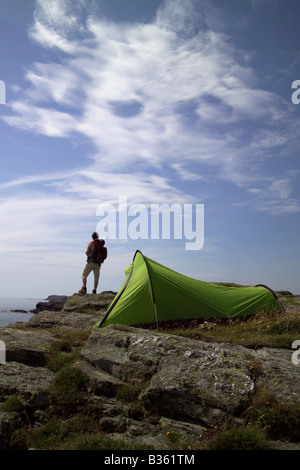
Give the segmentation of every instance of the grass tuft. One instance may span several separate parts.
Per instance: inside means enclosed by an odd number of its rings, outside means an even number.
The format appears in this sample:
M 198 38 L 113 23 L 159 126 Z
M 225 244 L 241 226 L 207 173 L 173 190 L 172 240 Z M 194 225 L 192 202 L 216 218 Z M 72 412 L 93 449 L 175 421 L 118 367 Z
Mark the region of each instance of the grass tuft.
M 21 399 L 17 397 L 11 397 L 6 400 L 6 401 L 2 403 L 2 410 L 6 412 L 19 412 L 23 410 L 24 408 L 24 406 Z
M 282 402 L 277 399 L 272 392 L 264 388 L 262 388 L 257 390 L 253 397 L 253 405 L 248 412 L 248 419 L 267 430 L 268 436 L 273 439 L 279 439 L 294 442 L 300 442 L 300 403 Z
M 212 441 L 214 451 L 215 450 L 265 450 L 267 447 L 266 439 L 266 435 L 265 431 L 256 425 L 250 425 L 246 427 L 244 426 L 235 426 L 222 432 L 219 432 L 216 437 Z
M 196 320 L 185 322 L 181 322 L 180 326 L 160 325 L 159 329 L 164 332 L 187 337 L 193 339 L 214 342 L 229 342 L 235 344 L 239 344 L 252 349 L 263 347 L 290 349 L 291 345 L 295 339 L 295 335 L 299 334 L 300 328 L 300 316 L 297 308 L 282 313 L 277 311 L 269 312 L 261 312 L 257 315 L 245 318 L 223 319 L 210 319 Z
M 53 383 L 53 388 L 52 392 L 53 398 L 58 405 L 63 405 L 74 404 L 80 401 L 82 397 L 82 393 L 86 390 L 86 378 L 81 371 L 73 367 L 69 366 L 65 368 L 58 372 Z

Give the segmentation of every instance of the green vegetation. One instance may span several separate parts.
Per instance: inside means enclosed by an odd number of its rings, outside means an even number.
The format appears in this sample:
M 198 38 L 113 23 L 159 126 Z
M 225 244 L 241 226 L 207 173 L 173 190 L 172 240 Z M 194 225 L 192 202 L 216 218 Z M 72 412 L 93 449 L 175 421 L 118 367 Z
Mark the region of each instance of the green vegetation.
M 266 438 L 266 434 L 264 430 L 259 427 L 255 425 L 250 425 L 246 427 L 244 426 L 234 426 L 230 428 L 220 432 L 214 437 L 209 441 L 208 448 L 215 450 L 265 450 L 267 447 Z
M 48 362 L 47 367 L 54 372 L 58 372 L 63 368 L 74 363 L 74 361 L 78 358 L 82 346 L 88 338 L 89 333 L 81 330 L 68 330 L 60 329 L 53 331 L 57 339 L 52 345 L 49 354 Z
M 145 387 L 145 384 L 141 383 L 137 384 L 127 384 L 121 385 L 118 389 L 116 393 L 116 397 L 117 399 L 126 403 L 131 403 L 136 401 L 143 388 Z
M 286 312 L 279 311 L 267 312 L 262 312 L 254 316 L 245 318 L 225 319 L 211 319 L 204 321 L 200 321 L 196 320 L 187 322 L 183 322 L 175 328 L 168 325 L 159 326 L 162 331 L 204 341 L 223 342 L 223 341 L 242 345 L 249 348 L 267 347 L 276 348 L 290 349 L 291 345 L 300 331 L 300 316 L 296 307 Z
M 300 442 L 300 404 L 283 402 L 277 400 L 273 393 L 264 388 L 256 390 L 253 396 L 251 405 L 243 414 L 245 421 L 245 425 L 238 425 L 228 422 L 221 428 L 208 432 L 200 448 L 218 450 L 268 450 L 268 440 L 280 440 L 290 442 Z
M 253 396 L 252 404 L 243 414 L 245 425 L 238 425 L 233 422 L 226 423 L 220 428 L 205 432 L 198 440 L 194 438 L 190 441 L 186 437 L 175 431 L 167 431 L 166 435 L 170 443 L 170 450 L 259 450 L 268 449 L 268 439 L 279 439 L 297 443 L 300 439 L 300 404 L 288 403 L 278 401 L 271 392 L 265 389 L 258 389 Z M 100 423 L 100 419 L 103 414 L 103 408 L 85 406 L 78 398 L 77 392 L 81 393 L 83 383 L 78 374 L 72 386 L 72 390 L 76 389 L 76 405 L 72 410 L 67 407 L 68 411 L 65 417 L 66 409 L 54 407 L 54 412 L 44 425 L 28 429 L 19 429 L 12 434 L 10 441 L 10 448 L 16 450 L 32 448 L 55 450 L 105 450 L 153 450 L 153 447 L 135 443 L 121 438 L 117 439 L 104 432 Z M 64 375 L 64 382 L 69 384 L 70 376 L 70 371 Z M 135 419 L 148 419 L 145 413 L 141 416 L 136 416 Z M 64 407 L 69 403 L 69 396 L 64 401 Z M 59 384 L 62 380 L 62 375 L 60 375 Z
M 248 419 L 267 431 L 269 437 L 273 439 L 282 439 L 288 441 L 300 442 L 300 404 L 294 403 L 281 402 L 274 397 L 273 393 L 265 389 L 258 389 L 253 398 L 253 406 L 248 411 L 247 415 Z
M 25 450 L 29 448 L 52 450 L 146 450 L 151 448 L 147 446 L 139 446 L 121 439 L 113 438 L 102 432 L 99 423 L 99 417 L 95 414 L 93 415 L 80 413 L 63 420 L 58 417 L 53 417 L 44 425 L 37 428 L 27 429 L 20 429 L 14 432 L 11 437 L 10 444 L 11 449 L 18 450 Z
M 187 438 L 187 437 L 180 433 L 181 432 L 172 431 L 168 431 L 166 434 L 168 439 L 170 443 L 170 449 L 173 450 L 187 450 L 191 449 L 191 444 Z M 195 451 L 199 447 L 200 437 L 199 435 L 198 443 L 194 442 L 193 443 L 193 448 Z
M 101 424 L 101 418 L 106 416 L 102 400 L 90 400 L 89 385 L 84 374 L 73 365 L 90 332 L 58 329 L 52 331 L 57 340 L 52 345 L 47 366 L 56 374 L 52 385 L 49 408 L 43 411 L 44 417 L 39 426 L 25 426 L 12 433 L 8 447 L 13 450 L 33 449 L 64 450 L 154 450 L 157 446 L 147 446 L 111 436 L 109 432 L 114 432 L 109 423 L 105 425 Z M 189 438 L 176 430 L 167 430 L 166 435 L 171 450 L 259 450 L 268 449 L 268 440 L 279 440 L 289 442 L 300 442 L 300 404 L 278 400 L 270 390 L 256 387 L 251 402 L 246 410 L 242 410 L 239 422 L 230 419 L 221 426 L 204 432 L 199 438 Z M 252 348 L 263 347 L 286 348 L 290 349 L 292 342 L 299 337 L 300 325 L 299 304 L 298 299 L 286 292 L 283 302 L 288 308 L 284 311 L 262 312 L 255 316 L 246 318 L 193 321 L 161 326 L 161 331 L 206 341 L 221 342 L 230 342 Z M 159 417 L 150 415 L 140 402 L 140 395 L 147 383 L 121 385 L 115 393 L 115 397 L 123 408 L 123 417 L 155 424 L 159 424 Z M 1 411 L 26 413 L 22 401 L 17 397 L 12 397 L 1 404 Z M 249 370 L 254 381 L 261 373 L 261 364 L 249 354 Z
M 6 401 L 2 403 L 2 410 L 6 412 L 19 412 L 23 410 L 24 408 L 24 406 L 21 399 L 17 397 L 11 397 L 6 400 Z
M 53 329 L 52 332 L 59 342 L 59 341 L 69 343 L 73 349 L 75 347 L 80 347 L 85 343 L 88 338 L 90 334 L 90 331 L 67 329 L 60 328 L 58 329 Z M 67 348 L 69 349 L 69 345 Z
M 72 404 L 76 404 L 82 400 L 83 393 L 86 389 L 86 379 L 80 370 L 73 367 L 66 367 L 57 373 L 57 374 L 53 383 L 53 388 L 52 397 L 55 403 L 62 406 Z

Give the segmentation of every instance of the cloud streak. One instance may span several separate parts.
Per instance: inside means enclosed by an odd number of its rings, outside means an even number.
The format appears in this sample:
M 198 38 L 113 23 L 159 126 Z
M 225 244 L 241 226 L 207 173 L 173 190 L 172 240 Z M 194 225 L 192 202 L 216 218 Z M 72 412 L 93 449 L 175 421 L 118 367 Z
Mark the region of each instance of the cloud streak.
M 71 292 L 80 277 L 80 267 L 85 261 L 85 240 L 98 224 L 97 207 L 102 203 L 118 204 L 120 195 L 127 196 L 128 204 L 205 203 L 205 244 L 198 257 L 182 255 L 179 239 L 164 245 L 162 240 L 139 242 L 139 248 L 147 247 L 149 256 L 181 271 L 184 265 L 188 275 L 200 277 L 199 266 L 206 278 L 222 280 L 220 272 L 228 273 L 228 257 L 231 248 L 240 267 L 241 251 L 251 253 L 253 239 L 247 239 L 247 228 L 240 225 L 241 219 L 255 227 L 262 218 L 272 225 L 269 236 L 282 216 L 292 216 L 299 213 L 298 171 L 291 169 L 299 152 L 299 121 L 296 108 L 272 90 L 279 89 L 278 84 L 270 89 L 272 78 L 269 64 L 257 70 L 256 50 L 244 50 L 235 41 L 234 32 L 250 25 L 247 13 L 277 6 L 272 0 L 248 0 L 247 8 L 239 7 L 234 15 L 225 12 L 222 2 L 206 0 L 163 0 L 153 19 L 147 22 L 118 22 L 106 19 L 101 10 L 102 1 L 36 0 L 33 21 L 28 31 L 30 40 L 42 50 L 42 59 L 29 63 L 24 71 L 25 88 L 10 83 L 11 98 L 3 110 L 1 120 L 21 135 L 34 135 L 33 142 L 50 144 L 44 155 L 36 147 L 33 159 L 25 147 L 27 173 L 16 167 L 12 178 L 1 174 L 0 193 L 0 216 L 3 227 L 0 234 L 0 260 L 9 287 L 15 280 L 14 266 L 42 291 L 44 279 L 54 279 L 53 286 L 68 286 Z M 111 240 L 109 246 L 114 253 L 105 269 L 105 278 L 120 277 L 120 272 L 130 261 L 136 242 Z M 72 153 L 66 145 L 86 142 Z M 43 162 L 43 156 L 51 159 L 51 151 L 56 152 L 52 164 Z M 249 44 L 256 44 L 245 31 Z M 242 22 L 231 28 L 238 17 Z
M 74 10 L 74 2 L 55 0 L 47 2 L 37 0 L 33 24 L 30 30 L 30 37 L 41 46 L 59 52 L 57 63 L 36 63 L 25 73 L 29 86 L 22 98 L 11 103 L 11 115 L 2 117 L 8 125 L 50 137 L 69 138 L 77 134 L 89 139 L 95 150 L 91 156 L 91 162 L 84 173 L 78 169 L 76 177 L 65 178 L 64 185 L 59 177 L 56 186 L 64 193 L 82 197 L 84 185 L 90 180 L 85 193 L 93 200 L 106 195 L 99 187 L 102 173 L 113 183 L 119 184 L 123 173 L 123 189 L 139 198 L 148 197 L 151 184 L 157 183 L 156 195 L 164 199 L 167 193 L 177 198 L 183 196 L 177 188 L 177 181 L 197 181 L 208 169 L 212 169 L 211 183 L 221 179 L 245 188 L 250 195 L 256 194 L 251 189 L 259 183 L 264 187 L 269 175 L 263 175 L 261 162 L 267 152 L 289 141 L 288 117 L 281 100 L 276 94 L 259 87 L 255 72 L 248 63 L 246 55 L 234 48 L 229 37 L 209 28 L 206 22 L 205 2 L 197 4 L 191 0 L 182 1 L 166 0 L 160 7 L 153 23 L 115 23 L 104 19 L 95 8 L 95 4 L 80 1 Z M 285 133 L 275 134 L 265 122 L 284 124 Z M 290 206 L 299 211 L 297 200 Z M 252 135 L 248 129 L 258 125 Z M 135 185 L 138 191 L 129 191 Z M 107 199 L 111 197 L 109 189 Z

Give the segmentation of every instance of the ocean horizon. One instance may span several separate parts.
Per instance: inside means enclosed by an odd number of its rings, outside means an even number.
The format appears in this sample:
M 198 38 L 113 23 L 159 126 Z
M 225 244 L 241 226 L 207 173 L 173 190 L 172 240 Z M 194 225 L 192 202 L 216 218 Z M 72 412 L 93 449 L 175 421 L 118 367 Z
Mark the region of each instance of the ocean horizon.
M 35 308 L 37 303 L 41 301 L 45 301 L 45 299 L 39 298 L 18 298 L 4 297 L 0 297 L 0 327 L 4 327 L 9 324 L 13 324 L 19 322 L 27 322 L 34 314 L 30 311 Z M 17 312 L 14 310 L 22 310 L 27 313 Z

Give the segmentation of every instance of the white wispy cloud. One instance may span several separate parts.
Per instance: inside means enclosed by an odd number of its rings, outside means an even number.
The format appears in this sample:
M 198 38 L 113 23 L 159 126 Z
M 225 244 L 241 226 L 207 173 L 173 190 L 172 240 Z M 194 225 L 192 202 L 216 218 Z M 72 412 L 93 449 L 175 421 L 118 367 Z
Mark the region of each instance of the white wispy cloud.
M 110 200 L 112 194 L 120 190 L 140 199 L 144 196 L 164 199 L 168 195 L 179 198 L 184 196 L 176 188 L 176 182 L 165 176 L 155 176 L 164 169 L 172 168 L 185 181 L 196 181 L 200 176 L 188 169 L 194 164 L 214 168 L 214 180 L 220 178 L 250 190 L 255 180 L 266 179 L 261 175 L 260 161 L 265 152 L 287 142 L 290 134 L 286 125 L 285 132 L 273 132 L 263 126 L 265 122 L 285 123 L 282 103 L 277 95 L 260 87 L 255 72 L 225 34 L 209 28 L 205 12 L 206 2 L 167 0 L 161 4 L 153 23 L 117 23 L 106 21 L 96 9 L 95 3 L 82 1 L 76 3 L 65 0 L 52 0 L 48 2 L 37 0 L 33 24 L 30 29 L 30 37 L 43 47 L 59 50 L 64 56 L 58 56 L 57 63 L 35 63 L 25 72 L 29 86 L 20 99 L 10 103 L 12 113 L 2 118 L 10 125 L 51 137 L 68 137 L 78 134 L 88 138 L 95 148 L 90 166 L 69 178 L 59 178 L 51 183 L 64 194 L 72 194 L 76 197 L 94 200 L 105 197 Z M 243 121 L 262 123 L 262 127 L 251 136 L 242 125 Z
M 289 171 L 284 175 L 275 179 L 271 177 L 265 178 L 264 185 L 260 187 L 254 187 L 249 189 L 249 192 L 255 196 L 255 200 L 254 204 L 257 210 L 273 215 L 294 214 L 300 212 L 300 203 L 294 195 L 295 180 L 299 179 L 299 171 Z
M 0 215 L 1 219 L 4 223 L 0 236 L 0 254 L 14 253 L 14 256 L 19 256 L 21 251 L 33 251 L 38 247 L 44 244 L 52 247 L 54 241 L 59 244 L 68 238 L 65 231 L 66 225 L 66 215 L 68 217 L 76 211 L 78 216 L 78 208 L 71 199 L 53 196 L 51 197 L 40 194 L 35 196 L 31 194 L 21 196 L 12 196 L 8 198 L 2 198 L 0 205 Z M 69 228 L 73 225 L 70 220 Z
M 171 166 L 179 175 L 181 179 L 188 181 L 193 181 L 204 180 L 205 178 L 201 175 L 199 173 L 193 172 L 184 167 L 184 165 L 180 163 L 173 163 L 175 164 L 171 164 Z
M 49 0 L 46 2 L 37 0 L 35 4 L 34 21 L 33 25 L 29 28 L 29 34 L 32 39 L 45 47 L 50 48 L 55 47 L 69 54 L 78 53 L 78 42 L 73 43 L 69 38 L 73 35 L 78 36 L 78 33 L 85 33 L 84 27 L 81 23 L 82 14 L 86 20 L 86 13 L 87 7 L 92 8 L 93 2 L 87 2 L 84 0 L 78 0 L 75 2 L 68 0 Z
M 78 173 L 76 172 L 53 172 L 55 173 L 43 174 L 27 175 L 4 183 L 0 183 L 0 191 L 4 189 L 13 187 L 27 185 L 33 183 L 45 183 L 53 181 L 58 181 L 62 179 L 69 179 L 73 175 Z
M 10 103 L 11 108 L 15 115 L 3 117 L 4 120 L 10 125 L 39 134 L 45 135 L 49 137 L 68 137 L 73 130 L 76 122 L 74 118 L 71 114 L 53 109 L 49 109 L 26 102 L 17 101 Z
M 296 111 L 271 90 L 264 87 L 263 79 L 252 66 L 252 51 L 243 51 L 231 40 L 229 27 L 221 27 L 225 19 L 230 22 L 231 12 L 226 14 L 209 0 L 166 0 L 162 2 L 153 21 L 146 23 L 118 23 L 105 19 L 101 13 L 101 2 L 82 0 L 36 0 L 33 21 L 28 31 L 31 41 L 45 50 L 45 60 L 29 64 L 23 74 L 28 87 L 22 90 L 19 85 L 9 84 L 14 97 L 9 101 L 1 117 L 8 125 L 24 131 L 53 139 L 81 138 L 89 142 L 89 152 L 80 168 L 69 159 L 68 171 L 41 172 L 28 164 L 28 174 L 0 183 L 0 218 L 3 226 L 0 235 L 0 262 L 12 284 L 15 277 L 11 265 L 18 266 L 18 272 L 42 286 L 45 278 L 55 279 L 58 286 L 72 285 L 79 280 L 78 266 L 85 261 L 83 241 L 97 227 L 97 206 L 103 202 L 117 204 L 120 194 L 128 197 L 128 203 L 171 203 L 203 202 L 211 194 L 222 203 L 218 190 L 220 182 L 234 187 L 241 198 L 238 203 L 250 210 L 273 215 L 293 215 L 299 213 L 300 205 L 296 194 L 298 171 L 280 171 L 279 160 L 288 158 L 299 150 L 299 122 Z M 128 240 L 114 246 L 117 257 L 111 259 L 106 276 L 118 272 L 131 261 L 131 252 L 123 249 Z M 205 241 L 204 256 L 222 252 L 221 230 L 217 240 L 213 236 Z M 177 246 L 169 245 L 168 250 L 160 249 L 161 259 L 167 266 L 170 259 L 180 270 Z M 256 9 L 268 5 L 277 6 L 272 0 L 249 0 L 249 5 Z M 195 265 L 190 272 L 199 274 Z M 242 24 L 248 24 L 244 16 Z

